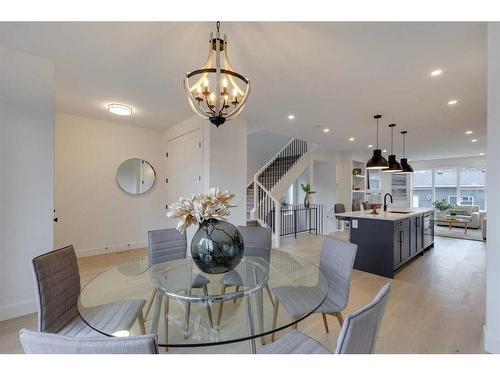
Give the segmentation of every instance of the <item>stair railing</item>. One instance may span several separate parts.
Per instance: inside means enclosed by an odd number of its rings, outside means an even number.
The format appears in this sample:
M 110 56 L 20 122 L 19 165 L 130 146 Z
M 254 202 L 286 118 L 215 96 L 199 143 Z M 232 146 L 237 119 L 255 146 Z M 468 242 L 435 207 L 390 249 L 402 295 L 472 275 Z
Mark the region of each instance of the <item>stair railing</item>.
M 308 142 L 293 138 L 260 169 L 254 176 L 254 208 L 251 216 L 255 219 L 261 220 L 265 224 L 273 230 L 274 246 L 279 247 L 281 224 L 281 202 L 273 196 L 271 192 L 281 180 L 307 152 L 308 146 Z M 276 162 L 276 167 L 270 169 L 271 165 Z

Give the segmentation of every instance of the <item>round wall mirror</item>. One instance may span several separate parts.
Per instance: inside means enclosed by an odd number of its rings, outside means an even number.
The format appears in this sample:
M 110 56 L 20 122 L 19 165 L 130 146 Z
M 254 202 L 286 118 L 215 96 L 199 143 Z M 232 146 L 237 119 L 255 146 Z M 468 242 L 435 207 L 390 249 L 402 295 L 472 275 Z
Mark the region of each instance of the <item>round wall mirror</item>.
M 155 170 L 153 168 L 147 161 L 137 158 L 133 158 L 125 161 L 118 168 L 116 177 L 118 185 L 125 191 L 130 194 L 137 195 L 145 193 L 151 189 L 155 182 L 156 176 Z

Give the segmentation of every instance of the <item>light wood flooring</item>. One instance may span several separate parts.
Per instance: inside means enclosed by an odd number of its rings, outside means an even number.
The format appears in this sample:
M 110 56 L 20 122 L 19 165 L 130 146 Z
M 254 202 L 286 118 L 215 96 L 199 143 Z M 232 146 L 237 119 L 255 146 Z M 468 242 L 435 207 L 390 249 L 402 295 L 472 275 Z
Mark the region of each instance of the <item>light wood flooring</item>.
M 436 237 L 435 247 L 413 261 L 398 272 L 393 280 L 354 270 L 351 287 L 349 304 L 343 315 L 351 313 L 370 301 L 380 288 L 387 282 L 391 282 L 392 291 L 376 348 L 376 353 L 482 353 L 482 338 L 485 308 L 485 277 L 486 245 L 482 242 Z M 78 259 L 83 284 L 108 268 L 127 260 L 145 254 L 146 249 L 89 257 Z M 16 319 L 0 322 L 0 353 L 22 353 L 17 334 L 21 328 L 36 329 L 36 314 L 30 314 Z M 334 318 L 329 317 L 330 334 L 325 334 L 321 314 L 315 314 L 299 324 L 299 330 L 315 338 L 333 350 L 335 346 L 340 327 Z M 308 259 L 318 265 L 323 236 L 303 235 L 296 240 L 292 238 L 283 240 L 281 250 L 288 251 Z M 243 342 L 235 344 L 197 348 L 172 348 L 169 353 L 248 353 L 248 342 Z

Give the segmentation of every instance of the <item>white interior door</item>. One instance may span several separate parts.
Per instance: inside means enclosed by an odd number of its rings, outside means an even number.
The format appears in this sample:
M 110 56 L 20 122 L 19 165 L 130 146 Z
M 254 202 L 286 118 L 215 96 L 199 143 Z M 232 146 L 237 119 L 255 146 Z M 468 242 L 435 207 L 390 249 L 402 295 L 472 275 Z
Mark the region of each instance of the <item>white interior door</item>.
M 167 195 L 168 203 L 170 204 L 176 201 L 181 197 L 190 197 L 192 194 L 202 192 L 203 188 L 203 155 L 202 130 L 199 129 L 173 139 L 167 141 L 167 150 L 168 154 L 167 161 Z M 171 221 L 169 226 L 175 226 L 177 222 Z

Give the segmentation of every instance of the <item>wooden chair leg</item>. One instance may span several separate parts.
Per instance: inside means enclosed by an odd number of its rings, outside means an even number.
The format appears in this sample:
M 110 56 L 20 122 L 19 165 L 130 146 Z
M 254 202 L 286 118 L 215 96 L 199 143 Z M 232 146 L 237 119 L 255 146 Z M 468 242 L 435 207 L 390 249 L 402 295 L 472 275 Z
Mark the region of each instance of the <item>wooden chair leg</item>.
M 276 328 L 278 311 L 279 305 L 279 301 L 277 297 L 275 298 L 274 307 L 273 316 L 272 329 L 274 330 Z M 274 342 L 275 338 L 275 332 L 273 332 L 271 337 L 271 341 Z
M 324 326 L 327 334 L 328 332 L 329 334 L 329 331 L 327 319 L 327 315 L 324 313 L 322 313 L 322 315 Z
M 344 320 L 342 315 L 341 312 L 337 312 L 334 314 L 339 322 L 341 327 L 342 327 Z
M 207 311 L 210 324 L 211 328 L 213 328 L 213 324 L 211 308 L 209 303 L 206 304 L 207 308 Z M 208 296 L 208 290 L 207 285 L 204 285 L 203 287 L 203 291 L 205 296 Z
M 146 333 L 144 321 L 144 316 L 142 310 L 139 314 L 139 316 L 137 318 L 141 334 L 141 335 L 145 335 Z
M 168 335 L 169 315 L 169 298 L 166 296 L 165 295 L 164 302 L 164 324 L 165 342 L 167 346 L 168 344 Z M 169 351 L 168 346 L 165 347 L 165 348 L 166 353 L 167 352 Z
M 219 304 L 219 309 L 218 313 L 217 326 L 220 327 L 221 320 L 222 314 L 223 305 L 223 301 L 222 300 Z M 222 285 L 221 290 L 221 295 L 225 294 L 226 289 L 226 285 Z
M 156 288 L 154 288 L 146 305 L 146 308 L 144 313 L 144 317 L 146 320 L 148 316 L 154 300 L 158 291 Z
M 238 292 L 240 287 L 241 286 L 237 285 L 236 288 L 235 292 Z M 236 303 L 236 297 L 233 301 L 233 303 Z

